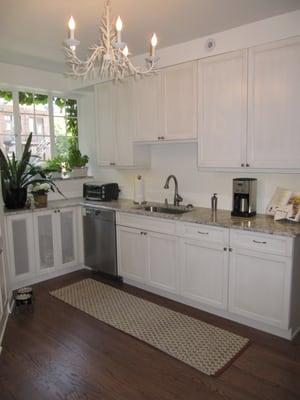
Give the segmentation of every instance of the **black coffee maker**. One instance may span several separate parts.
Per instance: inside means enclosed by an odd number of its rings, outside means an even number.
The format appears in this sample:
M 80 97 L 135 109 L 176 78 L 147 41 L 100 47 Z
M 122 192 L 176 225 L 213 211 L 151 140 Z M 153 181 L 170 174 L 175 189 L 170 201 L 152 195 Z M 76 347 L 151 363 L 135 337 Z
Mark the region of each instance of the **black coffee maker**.
M 250 217 L 256 215 L 256 206 L 257 184 L 257 179 L 253 178 L 234 178 L 233 181 L 233 206 L 232 210 L 231 215 L 235 216 L 244 217 Z

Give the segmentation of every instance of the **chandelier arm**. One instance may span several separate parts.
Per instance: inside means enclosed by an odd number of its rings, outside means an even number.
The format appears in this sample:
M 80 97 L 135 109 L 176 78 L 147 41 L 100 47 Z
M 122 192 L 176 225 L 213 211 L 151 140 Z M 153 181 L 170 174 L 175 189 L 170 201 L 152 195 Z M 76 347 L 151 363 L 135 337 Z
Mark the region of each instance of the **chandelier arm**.
M 64 46 L 64 51 L 67 62 L 71 69 L 67 74 L 69 76 L 86 79 L 91 76 L 96 77 L 96 73 L 103 79 L 113 79 L 117 81 L 124 79 L 125 75 L 143 76 L 155 72 L 157 62 L 158 58 L 154 57 L 154 53 L 157 40 L 155 34 L 152 36 L 156 38 L 156 43 L 152 45 L 151 57 L 147 60 L 150 66 L 140 67 L 135 66 L 129 58 L 125 50 L 123 51 L 120 44 L 125 45 L 124 43 L 120 43 L 120 39 L 117 39 L 117 33 L 113 25 L 110 20 L 111 4 L 111 0 L 106 0 L 104 13 L 101 20 L 99 45 L 95 44 L 89 48 L 90 55 L 84 60 L 80 60 L 73 49 L 69 47 L 68 40 Z M 74 48 L 79 42 L 76 39 Z

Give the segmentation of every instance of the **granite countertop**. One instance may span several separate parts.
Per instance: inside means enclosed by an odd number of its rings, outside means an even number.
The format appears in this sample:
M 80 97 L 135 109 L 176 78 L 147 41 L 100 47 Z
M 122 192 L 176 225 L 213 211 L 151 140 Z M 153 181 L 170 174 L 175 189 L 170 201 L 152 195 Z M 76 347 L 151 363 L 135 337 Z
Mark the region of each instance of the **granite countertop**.
M 120 199 L 117 201 L 96 203 L 87 201 L 85 203 L 107 209 L 111 209 L 122 212 L 173 220 L 178 221 L 214 226 L 251 231 L 269 234 L 274 234 L 282 236 L 296 237 L 300 235 L 300 223 L 297 223 L 289 221 L 274 221 L 273 217 L 262 214 L 258 214 L 254 217 L 249 218 L 233 217 L 232 218 L 230 210 L 218 210 L 216 214 L 212 214 L 211 208 L 195 207 L 192 210 L 180 215 L 174 214 L 159 213 L 148 212 L 144 210 L 143 206 L 134 205 L 132 200 Z M 159 203 L 150 202 L 146 205 L 163 205 Z
M 146 212 L 142 206 L 135 205 L 132 200 L 124 199 L 119 199 L 118 201 L 104 202 L 96 202 L 86 201 L 82 198 L 73 198 L 67 199 L 48 201 L 48 208 L 42 208 L 15 210 L 10 210 L 4 209 L 4 216 L 13 215 L 22 212 L 38 212 L 49 209 L 54 209 L 82 205 L 90 205 L 105 209 L 109 209 L 122 212 L 159 218 L 192 223 L 236 229 L 251 231 L 269 234 L 274 234 L 282 236 L 295 237 L 300 235 L 300 223 L 285 221 L 274 221 L 273 217 L 262 214 L 259 214 L 254 217 L 250 218 L 232 217 L 230 211 L 226 210 L 218 210 L 216 214 L 212 214 L 211 208 L 195 207 L 190 211 L 183 214 L 173 214 Z M 162 205 L 159 203 L 149 202 L 147 205 Z

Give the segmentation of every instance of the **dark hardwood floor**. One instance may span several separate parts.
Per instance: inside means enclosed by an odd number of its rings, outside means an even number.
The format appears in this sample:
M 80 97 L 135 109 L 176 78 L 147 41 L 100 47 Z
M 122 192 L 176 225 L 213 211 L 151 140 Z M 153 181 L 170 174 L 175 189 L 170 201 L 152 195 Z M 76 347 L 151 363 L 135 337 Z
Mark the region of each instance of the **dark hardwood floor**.
M 50 296 L 48 292 L 86 277 L 98 278 L 87 270 L 78 272 L 38 284 L 34 287 L 35 299 L 35 308 L 33 313 L 21 313 L 10 315 L 3 343 L 3 351 L 0 357 L 0 400 L 54 400 L 58 399 L 75 400 L 168 400 L 172 399 L 183 400 L 219 400 L 223 399 L 238 400 L 258 399 L 256 400 L 300 399 L 300 336 L 291 342 L 281 339 L 174 302 L 123 284 L 124 290 L 163 305 L 248 337 L 254 342 L 221 376 L 216 378 L 207 376 L 155 349 L 77 310 Z

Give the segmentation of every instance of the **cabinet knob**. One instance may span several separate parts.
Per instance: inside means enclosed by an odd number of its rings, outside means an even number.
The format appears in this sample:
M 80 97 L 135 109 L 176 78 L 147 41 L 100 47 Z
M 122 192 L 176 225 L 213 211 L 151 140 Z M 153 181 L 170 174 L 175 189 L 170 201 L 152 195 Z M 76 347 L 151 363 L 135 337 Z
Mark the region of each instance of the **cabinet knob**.
M 247 162 L 246 167 L 250 167 L 250 166 Z
M 242 162 L 241 167 L 244 167 L 246 165 L 243 163 Z
M 223 250 L 226 251 L 227 251 L 227 247 L 224 247 Z

